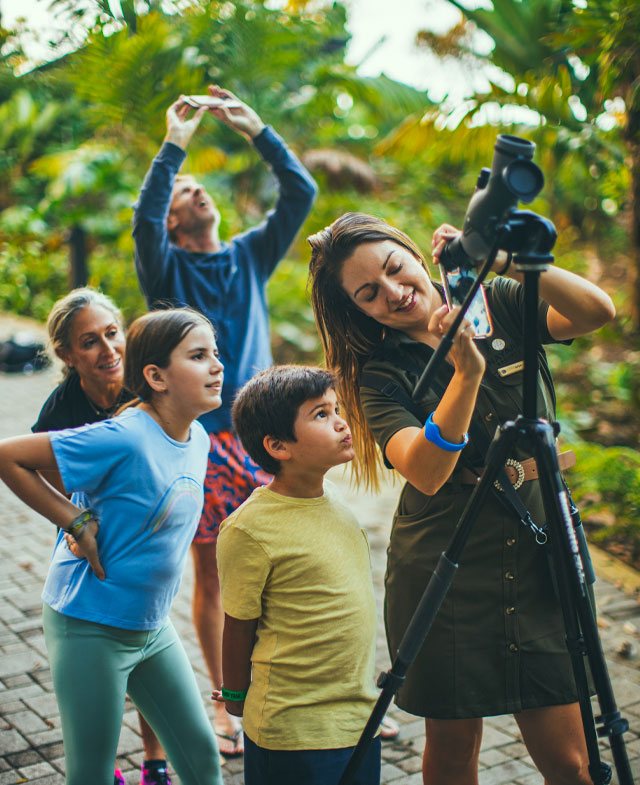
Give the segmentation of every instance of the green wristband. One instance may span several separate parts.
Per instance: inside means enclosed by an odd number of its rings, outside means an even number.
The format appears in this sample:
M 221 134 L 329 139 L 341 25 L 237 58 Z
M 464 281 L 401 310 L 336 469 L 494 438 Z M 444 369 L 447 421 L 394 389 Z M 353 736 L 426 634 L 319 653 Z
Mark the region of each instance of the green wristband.
M 221 690 L 221 694 L 223 699 L 229 701 L 236 702 L 240 702 L 244 701 L 248 693 L 248 689 L 243 691 L 228 690 L 222 686 Z
M 72 520 L 64 530 L 68 534 L 72 535 L 76 541 L 80 539 L 87 527 L 90 520 L 97 520 L 97 516 L 93 509 L 87 508 L 80 511 L 78 515 Z

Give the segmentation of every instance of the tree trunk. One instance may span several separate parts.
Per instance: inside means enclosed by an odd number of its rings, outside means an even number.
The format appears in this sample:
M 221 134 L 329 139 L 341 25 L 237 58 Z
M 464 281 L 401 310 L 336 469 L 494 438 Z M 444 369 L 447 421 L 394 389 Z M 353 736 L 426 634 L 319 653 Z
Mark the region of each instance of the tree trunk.
M 624 95 L 626 110 L 624 136 L 630 156 L 631 166 L 631 250 L 631 297 L 632 321 L 635 333 L 640 333 L 640 75 L 631 81 Z
M 635 333 L 640 333 L 640 147 L 636 144 L 632 154 L 631 186 L 632 230 L 631 257 L 631 300 L 633 325 Z
M 71 229 L 69 235 L 70 257 L 70 287 L 73 289 L 86 286 L 88 279 L 88 266 L 87 261 L 88 257 L 86 232 L 79 224 L 75 224 Z

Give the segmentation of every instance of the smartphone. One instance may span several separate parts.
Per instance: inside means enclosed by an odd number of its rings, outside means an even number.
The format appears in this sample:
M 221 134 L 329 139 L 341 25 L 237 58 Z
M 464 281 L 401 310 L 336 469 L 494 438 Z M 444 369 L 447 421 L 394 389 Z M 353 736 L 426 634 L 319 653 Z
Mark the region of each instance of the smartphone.
M 477 277 L 474 269 L 457 268 L 452 271 L 446 271 L 443 265 L 439 265 L 446 301 L 449 308 L 462 304 L 467 294 Z M 475 338 L 480 339 L 488 337 L 493 333 L 493 327 L 484 290 L 481 285 L 467 310 L 466 316 L 475 330 Z
M 241 104 L 238 100 L 216 96 L 204 95 L 191 95 L 183 97 L 186 103 L 194 108 L 199 108 L 203 106 L 214 107 L 226 106 L 232 108 L 241 106 Z

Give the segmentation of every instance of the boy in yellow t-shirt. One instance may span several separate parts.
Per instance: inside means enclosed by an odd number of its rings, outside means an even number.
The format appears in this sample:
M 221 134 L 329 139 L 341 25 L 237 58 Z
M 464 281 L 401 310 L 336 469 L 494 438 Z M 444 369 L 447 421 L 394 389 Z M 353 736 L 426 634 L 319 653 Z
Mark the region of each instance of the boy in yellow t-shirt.
M 257 375 L 240 390 L 232 410 L 235 430 L 251 458 L 274 477 L 270 484 L 257 489 L 221 526 L 217 554 L 225 622 L 223 640 L 223 691 L 214 693 L 214 698 L 225 701 L 228 712 L 243 717 L 245 740 L 245 785 L 337 785 L 376 700 L 374 685 L 375 608 L 368 546 L 365 533 L 324 476 L 331 467 L 353 460 L 354 454 L 349 428 L 339 413 L 333 374 L 320 369 L 301 366 L 275 366 Z M 380 784 L 380 738 L 371 746 L 355 780 L 358 785 Z

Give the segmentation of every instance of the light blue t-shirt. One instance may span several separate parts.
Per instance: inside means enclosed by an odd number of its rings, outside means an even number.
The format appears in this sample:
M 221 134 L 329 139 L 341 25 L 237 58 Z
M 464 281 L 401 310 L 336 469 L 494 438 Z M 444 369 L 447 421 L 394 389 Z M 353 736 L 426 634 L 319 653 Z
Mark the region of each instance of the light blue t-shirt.
M 73 429 L 50 432 L 50 440 L 65 488 L 69 493 L 84 492 L 87 504 L 97 512 L 100 526 L 97 539 L 99 557 L 106 574 L 104 582 L 97 579 L 86 560 L 74 557 L 62 536 L 58 539 L 43 592 L 43 602 L 62 614 L 120 628 L 143 630 L 157 629 L 163 623 L 179 587 L 185 561 L 202 509 L 209 440 L 203 427 L 196 421 L 191 426 L 189 441 L 183 443 L 171 439 L 153 418 L 140 409 L 132 408 L 112 419 Z

